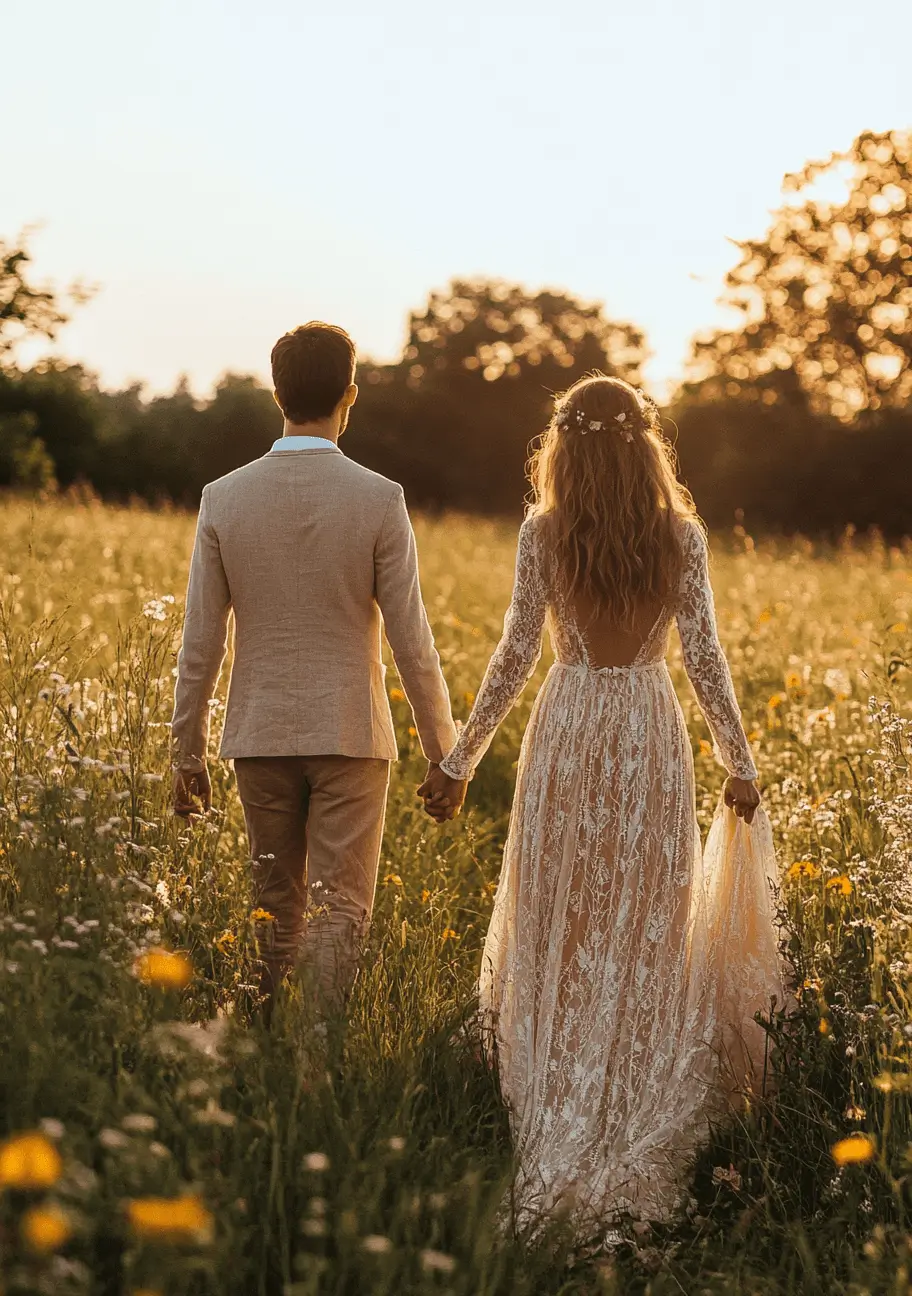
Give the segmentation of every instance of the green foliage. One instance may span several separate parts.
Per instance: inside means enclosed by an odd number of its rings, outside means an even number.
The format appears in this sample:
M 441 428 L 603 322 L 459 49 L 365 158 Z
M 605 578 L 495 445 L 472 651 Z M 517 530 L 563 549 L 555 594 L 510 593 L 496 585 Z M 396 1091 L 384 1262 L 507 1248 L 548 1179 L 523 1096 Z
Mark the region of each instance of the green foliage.
M 814 413 L 785 399 L 771 404 L 744 399 L 709 400 L 705 391 L 686 391 L 668 412 L 683 473 L 700 510 L 711 526 L 724 528 L 739 520 L 755 531 L 837 535 L 845 530 L 879 529 L 896 538 L 910 531 L 907 482 L 912 476 L 912 418 L 907 412 L 887 409 L 851 425 Z
M 738 509 L 750 527 L 817 532 L 878 526 L 894 536 L 908 532 L 908 509 L 903 484 L 912 474 L 912 421 L 908 412 L 912 375 L 912 134 L 894 132 L 860 135 L 848 151 L 808 165 L 784 182 L 793 199 L 776 214 L 766 236 L 740 244 L 741 260 L 728 276 L 724 300 L 743 315 L 740 326 L 695 340 L 691 374 L 670 411 L 679 429 L 679 451 L 685 476 L 710 523 L 729 525 Z M 834 188 L 847 182 L 845 195 L 833 197 Z
M 784 375 L 786 397 L 792 377 L 813 411 L 847 420 L 866 410 L 907 407 L 912 390 L 912 131 L 861 134 L 846 153 L 835 153 L 824 162 L 810 162 L 797 173 L 786 177 L 785 188 L 796 197 L 776 213 L 766 237 L 741 244 L 741 261 L 727 277 L 725 300 L 744 315 L 741 329 L 720 332 L 695 344 L 694 375 L 707 374 L 710 394 L 775 400 Z M 850 173 L 847 195 L 833 199 L 827 191 L 847 169 Z
M 595 367 L 637 379 L 644 354 L 642 336 L 631 326 L 607 322 L 600 308 L 559 293 L 530 294 L 519 287 L 495 282 L 457 282 L 445 293 L 433 293 L 423 314 L 413 316 L 402 362 L 385 367 L 365 363 L 359 375 L 361 394 L 345 444 L 349 452 L 362 462 L 402 481 L 414 502 L 484 512 L 517 511 L 525 492 L 524 471 L 530 443 L 547 421 L 549 395 Z M 195 503 L 205 483 L 263 454 L 281 432 L 281 420 L 270 393 L 253 377 L 226 373 L 209 400 L 195 401 L 182 379 L 173 394 L 144 401 L 141 387 L 106 393 L 83 368 L 47 361 L 24 373 L 0 373 L 0 413 L 34 415 L 35 434 L 43 442 L 62 487 L 84 479 L 107 498 L 141 497 Z
M 51 287 L 38 287 L 30 281 L 27 271 L 31 258 L 27 245 L 27 236 L 23 234 L 11 243 L 0 238 L 0 366 L 9 362 L 13 348 L 23 339 L 35 335 L 41 335 L 53 340 L 61 326 L 69 321 L 62 307 L 59 292 Z M 85 301 L 91 293 L 84 286 L 76 285 L 69 292 L 75 305 Z
M 35 435 L 38 421 L 34 414 L 29 411 L 0 417 L 0 482 L 21 490 L 38 493 L 52 489 L 55 485 L 53 461 L 40 437 Z
M 637 381 L 646 355 L 643 335 L 631 325 L 608 321 L 600 304 L 582 303 L 565 293 L 542 291 L 534 294 L 517 285 L 488 280 L 454 281 L 445 291 L 432 293 L 423 311 L 411 314 L 408 336 L 400 363 L 383 367 L 364 365 L 359 376 L 362 394 L 346 444 L 355 458 L 402 481 L 411 500 L 424 505 L 487 513 L 517 512 L 526 490 L 524 473 L 531 441 L 542 432 L 548 420 L 552 395 L 595 369 Z
M 304 988 L 286 996 L 270 1034 L 249 1023 L 254 983 L 245 836 L 229 769 L 215 765 L 216 812 L 189 828 L 168 815 L 167 730 L 180 605 L 194 523 L 189 515 L 10 500 L 0 523 L 0 1137 L 46 1126 L 63 1156 L 63 1177 L 48 1191 L 0 1192 L 0 1271 L 6 1293 L 116 1294 L 148 1290 L 175 1296 L 309 1296 L 448 1292 L 460 1296 L 593 1296 L 597 1293 L 843 1296 L 905 1292 L 908 1285 L 906 1154 L 912 1137 L 910 966 L 912 819 L 909 761 L 912 553 L 876 545 L 755 544 L 744 534 L 716 555 L 719 616 L 778 841 L 787 944 L 796 969 L 796 1004 L 771 1026 L 771 1099 L 738 1105 L 700 1155 L 675 1224 L 634 1232 L 612 1254 L 569 1247 L 559 1227 L 532 1245 L 513 1239 L 500 1210 L 511 1175 L 507 1121 L 472 1025 L 472 992 L 507 820 L 517 751 L 537 681 L 504 724 L 472 786 L 468 818 L 438 830 L 421 816 L 413 794 L 423 768 L 404 701 L 391 689 L 403 753 L 391 789 L 374 931 L 348 1021 L 317 1030 Z M 424 589 L 457 711 L 464 716 L 499 631 L 509 592 L 515 533 L 486 521 L 417 520 Z M 129 1199 L 198 1194 L 215 1228 L 167 1244 L 138 1236 L 127 1224 Z M 159 943 L 189 954 L 196 974 L 185 992 L 157 991 L 133 975 L 136 957 Z M 671 662 L 691 731 L 705 828 L 722 781 L 677 657 Z M 55 1253 L 31 1254 L 19 1237 L 25 1209 L 55 1202 L 66 1210 L 74 1235 Z M 878 1152 L 870 1163 L 837 1169 L 830 1146 L 855 1129 L 869 1132 Z

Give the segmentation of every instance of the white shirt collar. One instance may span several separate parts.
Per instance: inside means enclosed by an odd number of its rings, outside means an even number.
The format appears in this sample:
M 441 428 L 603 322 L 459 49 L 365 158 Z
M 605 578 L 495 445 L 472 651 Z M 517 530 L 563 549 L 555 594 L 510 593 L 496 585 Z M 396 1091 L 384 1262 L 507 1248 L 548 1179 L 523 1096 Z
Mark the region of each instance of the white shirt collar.
M 341 453 L 336 443 L 327 438 L 304 435 L 290 435 L 281 437 L 275 441 L 269 453 L 284 453 L 296 451 L 318 449 L 322 450 L 331 449 Z

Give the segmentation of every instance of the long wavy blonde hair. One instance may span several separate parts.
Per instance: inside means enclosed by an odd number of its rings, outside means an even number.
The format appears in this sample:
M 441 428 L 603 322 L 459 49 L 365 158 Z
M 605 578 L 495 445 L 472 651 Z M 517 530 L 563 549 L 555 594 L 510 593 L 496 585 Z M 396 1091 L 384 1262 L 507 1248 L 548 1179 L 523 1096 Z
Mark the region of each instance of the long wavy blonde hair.
M 680 581 L 682 562 L 679 520 L 697 517 L 691 496 L 677 479 L 674 452 L 662 433 L 658 408 L 652 400 L 622 379 L 597 375 L 580 380 L 556 400 L 552 419 L 529 465 L 534 493 L 533 513 L 542 517 L 548 543 L 567 588 L 591 604 L 595 615 L 607 615 L 620 629 L 632 629 L 638 612 L 645 606 L 672 602 Z

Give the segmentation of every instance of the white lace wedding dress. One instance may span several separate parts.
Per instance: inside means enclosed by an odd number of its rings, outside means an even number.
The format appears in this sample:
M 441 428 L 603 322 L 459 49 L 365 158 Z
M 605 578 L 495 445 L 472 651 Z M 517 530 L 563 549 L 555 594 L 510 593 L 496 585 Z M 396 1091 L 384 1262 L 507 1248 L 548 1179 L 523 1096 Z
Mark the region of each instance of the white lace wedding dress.
M 690 739 L 665 661 L 669 628 L 676 618 L 687 670 L 727 771 L 748 780 L 756 775 L 725 658 L 718 640 L 704 535 L 695 523 L 681 522 L 685 564 L 677 602 L 664 610 L 630 665 L 595 669 L 566 593 L 559 588 L 541 538 L 541 522 L 532 517 L 520 529 L 514 593 L 503 631 L 468 720 L 442 768 L 453 777 L 469 777 L 540 658 L 543 625 L 547 614 L 556 658 L 534 706 L 522 746 L 511 823 L 480 978 L 481 1008 L 493 1025 L 502 1091 L 510 1108 L 518 1159 L 517 1204 L 524 1218 L 566 1207 L 581 1226 L 627 1211 L 653 1219 L 667 1216 L 675 1204 L 678 1180 L 706 1117 L 721 1093 L 720 1062 L 737 1082 L 762 1063 L 764 1033 L 751 1017 L 782 995 L 771 889 L 774 858 L 768 818 L 760 811 L 751 828 L 720 811 L 703 854 L 696 820 L 694 771 Z

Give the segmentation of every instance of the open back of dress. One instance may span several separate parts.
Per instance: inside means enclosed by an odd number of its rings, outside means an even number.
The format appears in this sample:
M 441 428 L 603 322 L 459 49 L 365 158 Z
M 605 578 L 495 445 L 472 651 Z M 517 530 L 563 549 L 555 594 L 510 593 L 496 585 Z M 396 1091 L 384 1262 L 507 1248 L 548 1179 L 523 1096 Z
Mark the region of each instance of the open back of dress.
M 638 608 L 631 629 L 621 629 L 610 615 L 597 612 L 592 600 L 575 593 L 570 601 L 574 620 L 581 638 L 589 665 L 596 670 L 612 667 L 629 666 L 646 657 L 653 649 L 655 636 L 665 627 L 666 611 L 664 604 L 654 601 L 645 604 Z

